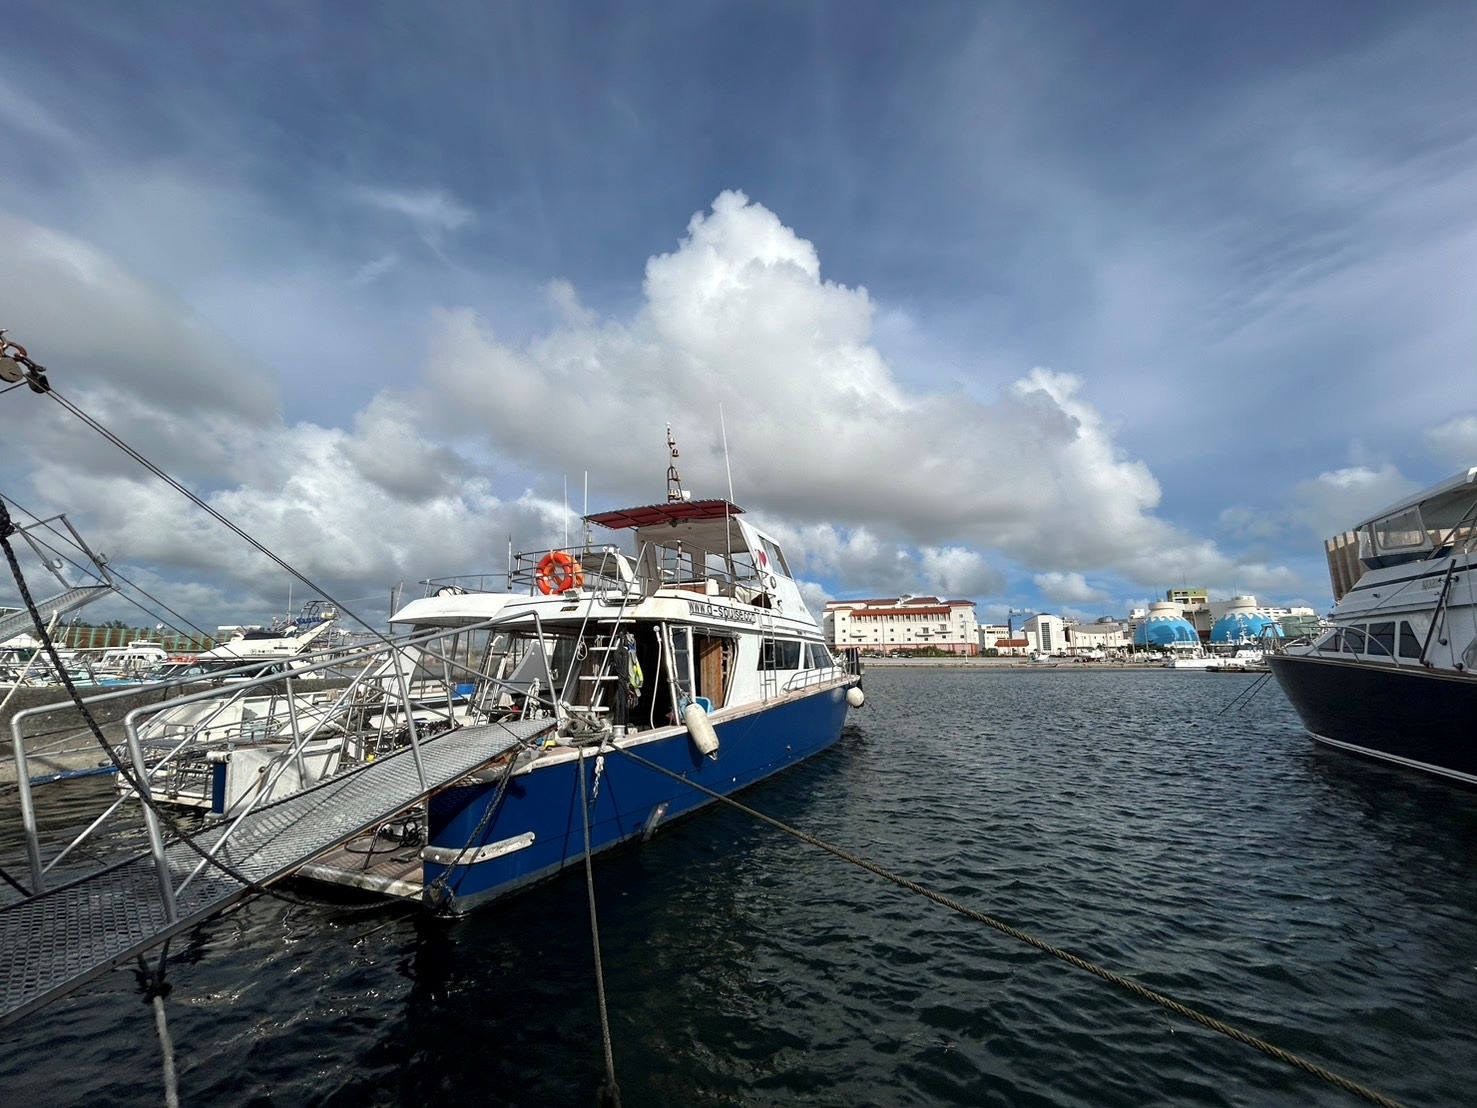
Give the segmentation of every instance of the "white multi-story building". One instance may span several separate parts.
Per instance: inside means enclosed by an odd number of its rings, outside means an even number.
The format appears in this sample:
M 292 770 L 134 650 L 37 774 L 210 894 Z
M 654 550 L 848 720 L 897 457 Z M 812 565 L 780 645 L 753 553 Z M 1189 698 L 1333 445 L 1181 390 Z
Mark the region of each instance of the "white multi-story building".
M 1112 620 L 1100 620 L 1090 624 L 1068 623 L 1065 628 L 1069 653 L 1101 652 L 1123 650 L 1132 640 L 1126 624 Z
M 905 595 L 897 598 L 833 601 L 827 604 L 822 618 L 828 640 L 837 649 L 857 648 L 870 653 L 913 653 L 931 649 L 953 654 L 976 656 L 979 651 L 979 631 L 973 601 L 943 599 L 938 597 Z
M 1038 614 L 1027 620 L 1023 626 L 1021 635 L 1029 644 L 1031 654 L 1049 655 L 1066 653 L 1069 645 L 1067 640 L 1065 623 L 1060 617 L 1049 614 Z

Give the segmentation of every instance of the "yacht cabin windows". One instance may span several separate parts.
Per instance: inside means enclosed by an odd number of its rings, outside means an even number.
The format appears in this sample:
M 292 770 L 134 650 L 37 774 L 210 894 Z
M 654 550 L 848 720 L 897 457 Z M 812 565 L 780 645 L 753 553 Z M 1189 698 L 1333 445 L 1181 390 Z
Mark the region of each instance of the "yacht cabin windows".
M 789 578 L 792 576 L 782 551 L 772 540 L 763 536 L 757 536 L 770 572 Z
M 1375 521 L 1370 527 L 1374 540 L 1375 549 L 1378 554 L 1398 553 L 1430 549 L 1430 542 L 1419 507 L 1413 507 Z
M 795 640 L 778 639 L 762 641 L 760 670 L 799 670 L 832 668 L 836 663 L 825 644 Z
M 801 662 L 803 643 L 796 640 L 781 640 L 765 640 L 762 645 L 760 669 L 767 670 L 797 670 L 802 668 Z
M 1317 648 L 1322 653 L 1344 653 L 1365 655 L 1373 659 L 1404 660 L 1418 660 L 1421 654 L 1422 641 L 1408 622 L 1391 620 L 1334 629 L 1318 643 Z
M 1368 651 L 1377 656 L 1391 658 L 1395 657 L 1395 622 L 1382 622 L 1369 625 L 1368 636 Z

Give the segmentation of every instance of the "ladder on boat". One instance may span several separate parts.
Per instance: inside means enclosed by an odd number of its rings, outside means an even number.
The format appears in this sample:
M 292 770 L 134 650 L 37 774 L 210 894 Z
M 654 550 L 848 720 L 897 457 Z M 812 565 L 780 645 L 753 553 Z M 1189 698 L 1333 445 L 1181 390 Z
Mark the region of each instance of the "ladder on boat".
M 203 861 L 187 844 L 176 840 L 163 848 L 169 876 L 165 877 L 146 851 L 40 894 L 0 904 L 0 1026 L 9 1023 L 172 936 L 191 927 L 252 893 L 250 887 Z M 473 726 L 420 741 L 420 769 L 409 747 L 247 813 L 232 824 L 212 827 L 195 836 L 195 842 L 252 882 L 262 886 L 287 876 L 319 855 L 380 824 L 439 789 L 445 788 L 554 726 L 552 720 L 529 720 Z

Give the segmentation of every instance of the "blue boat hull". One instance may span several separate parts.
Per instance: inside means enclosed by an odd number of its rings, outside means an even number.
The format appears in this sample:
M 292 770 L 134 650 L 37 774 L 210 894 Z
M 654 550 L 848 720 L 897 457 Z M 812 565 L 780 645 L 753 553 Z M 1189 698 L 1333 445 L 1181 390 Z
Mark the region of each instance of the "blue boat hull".
M 448 865 L 426 862 L 423 876 L 428 894 L 443 877 L 451 911 L 465 912 L 584 861 L 584 824 L 578 803 L 580 763 L 572 758 L 513 777 L 494 816 L 481 835 L 475 834 L 497 792 L 496 783 L 448 789 L 432 797 L 428 810 L 428 844 L 453 851 L 515 840 L 532 832 L 531 844 L 473 865 L 457 865 L 448 877 Z M 846 685 L 837 685 L 714 724 L 721 745 L 715 760 L 700 755 L 685 731 L 630 745 L 633 754 L 727 796 L 828 748 L 838 740 L 847 715 Z M 601 760 L 597 795 L 589 810 L 592 851 L 599 852 L 650 834 L 657 826 L 714 802 L 711 797 L 608 749 Z M 596 791 L 596 758 L 585 761 L 586 789 Z

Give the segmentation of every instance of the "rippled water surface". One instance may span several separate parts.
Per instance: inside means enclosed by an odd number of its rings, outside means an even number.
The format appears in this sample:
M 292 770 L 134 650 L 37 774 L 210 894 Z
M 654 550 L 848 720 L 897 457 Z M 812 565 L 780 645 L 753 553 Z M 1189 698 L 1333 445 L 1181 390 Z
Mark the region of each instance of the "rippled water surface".
M 1273 684 L 1240 709 L 1217 714 L 1256 677 L 1187 673 L 874 669 L 867 677 L 868 700 L 834 750 L 743 796 L 756 807 L 1413 1104 L 1470 1104 L 1477 1081 L 1477 793 L 1314 747 Z M 600 861 L 596 877 L 616 1065 L 626 1105 L 1233 1105 L 1354 1103 L 1350 1098 L 736 813 L 717 809 L 666 829 L 647 845 Z M 257 901 L 174 942 L 168 1008 L 185 1104 L 420 1104 L 468 1097 L 472 1103 L 593 1104 L 603 1071 L 583 877 L 578 872 L 461 922 Z M 129 974 L 119 970 L 0 1036 L 0 1088 L 7 1104 L 154 1104 L 161 1100 L 157 1038 Z M 107 784 L 79 782 L 49 796 L 60 811 Z

